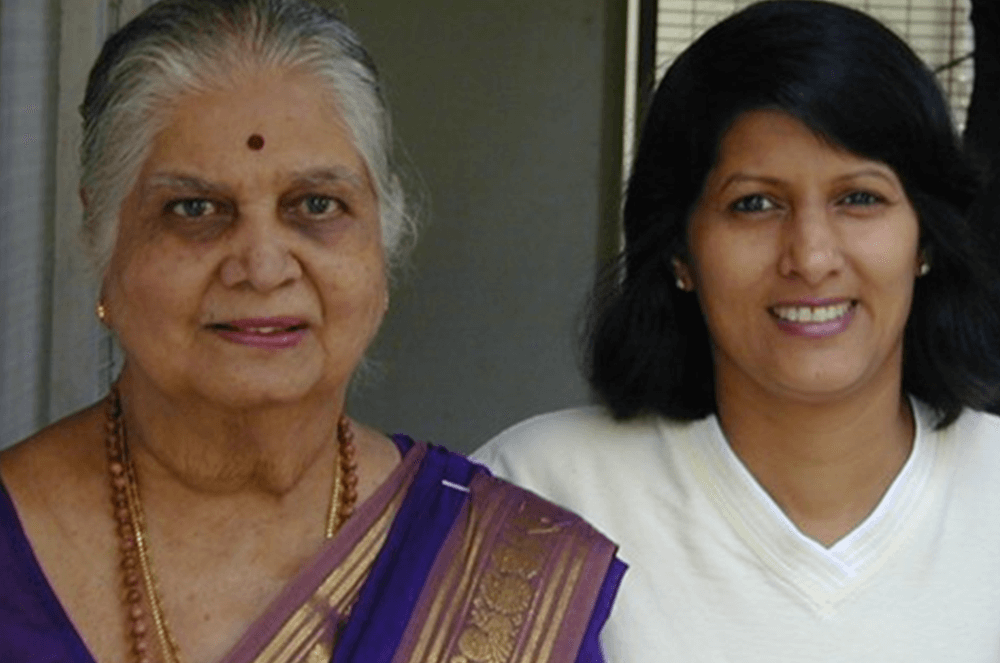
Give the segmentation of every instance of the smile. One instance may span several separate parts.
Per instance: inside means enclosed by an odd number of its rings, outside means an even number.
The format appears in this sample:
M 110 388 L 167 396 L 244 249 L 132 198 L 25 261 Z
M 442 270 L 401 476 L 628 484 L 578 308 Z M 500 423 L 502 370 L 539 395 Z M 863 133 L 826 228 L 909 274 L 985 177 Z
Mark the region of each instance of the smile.
M 303 339 L 309 326 L 307 322 L 297 318 L 281 317 L 279 318 L 258 318 L 230 321 L 223 323 L 216 323 L 206 326 L 211 330 L 227 341 L 241 345 L 270 350 L 277 350 L 290 348 L 299 344 Z
M 225 331 L 240 332 L 253 334 L 268 335 L 298 331 L 304 329 L 307 325 L 278 326 L 261 326 L 257 327 L 251 326 L 237 326 L 225 324 L 210 325 L 214 329 Z
M 769 309 L 774 316 L 783 321 L 801 323 L 823 323 L 837 320 L 846 316 L 849 311 L 857 304 L 853 301 L 825 306 L 776 306 Z

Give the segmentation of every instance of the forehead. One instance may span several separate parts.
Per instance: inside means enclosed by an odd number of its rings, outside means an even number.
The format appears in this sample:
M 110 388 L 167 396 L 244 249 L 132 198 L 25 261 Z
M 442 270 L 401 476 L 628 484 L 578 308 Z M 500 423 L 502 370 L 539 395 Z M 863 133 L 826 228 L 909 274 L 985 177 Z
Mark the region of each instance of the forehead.
M 885 164 L 851 152 L 828 139 L 791 114 L 776 110 L 753 110 L 740 114 L 721 137 L 714 172 L 732 169 L 762 169 L 787 167 L 794 170 L 800 165 L 810 165 L 821 162 L 834 169 L 854 167 L 863 164 L 877 166 L 890 170 Z
M 156 170 L 177 170 L 214 179 L 281 174 L 284 170 L 299 172 L 313 168 L 334 167 L 346 169 L 367 180 L 366 168 L 332 94 L 315 75 L 293 70 L 268 69 L 263 71 L 242 72 L 218 87 L 184 93 L 173 100 L 161 117 L 161 128 L 152 143 L 143 174 Z

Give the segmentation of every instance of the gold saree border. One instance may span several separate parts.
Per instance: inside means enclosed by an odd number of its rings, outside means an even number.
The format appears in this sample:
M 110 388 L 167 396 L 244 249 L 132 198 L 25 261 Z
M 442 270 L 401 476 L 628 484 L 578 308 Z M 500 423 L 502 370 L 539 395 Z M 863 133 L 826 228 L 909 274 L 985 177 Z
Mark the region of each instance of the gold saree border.
M 348 613 L 384 544 L 396 515 L 426 454 L 427 445 L 417 444 L 407 453 L 402 462 L 368 500 L 360 506 L 335 537 L 328 542 L 254 623 L 241 640 L 220 663 L 329 663 L 338 619 Z
M 308 601 L 294 612 L 258 656 L 253 659 L 253 663 L 280 663 L 301 661 L 324 660 L 328 663 L 332 654 L 333 624 L 332 615 L 344 615 L 355 598 L 384 542 L 402 499 L 400 494 L 357 545 L 336 569 L 332 571 Z
M 473 479 L 470 497 L 436 560 L 392 663 L 572 663 L 576 658 L 603 582 L 617 548 L 575 515 L 528 492 L 483 474 Z

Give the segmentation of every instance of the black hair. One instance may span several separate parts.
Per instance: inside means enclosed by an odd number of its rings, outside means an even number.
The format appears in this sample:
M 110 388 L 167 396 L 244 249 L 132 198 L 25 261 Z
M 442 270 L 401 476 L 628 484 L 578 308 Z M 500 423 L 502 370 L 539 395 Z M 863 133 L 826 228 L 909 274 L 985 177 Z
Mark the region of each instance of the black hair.
M 942 427 L 952 422 L 964 407 L 983 409 L 996 401 L 1000 378 L 1000 290 L 991 265 L 984 259 L 966 215 L 979 187 L 978 175 L 962 149 L 945 102 L 931 72 L 902 40 L 869 16 L 843 6 L 811 0 L 776 0 L 755 4 L 715 25 L 678 57 L 657 88 L 638 145 L 624 205 L 625 250 L 594 290 L 586 333 L 586 369 L 592 388 L 618 419 L 650 412 L 677 419 L 697 419 L 716 411 L 714 371 L 709 333 L 695 295 L 677 289 L 671 260 L 686 257 L 688 219 L 717 156 L 721 138 L 739 115 L 751 110 L 774 109 L 793 115 L 834 146 L 889 165 L 900 179 L 919 219 L 921 248 L 933 268 L 917 281 L 904 336 L 903 389 L 937 409 Z

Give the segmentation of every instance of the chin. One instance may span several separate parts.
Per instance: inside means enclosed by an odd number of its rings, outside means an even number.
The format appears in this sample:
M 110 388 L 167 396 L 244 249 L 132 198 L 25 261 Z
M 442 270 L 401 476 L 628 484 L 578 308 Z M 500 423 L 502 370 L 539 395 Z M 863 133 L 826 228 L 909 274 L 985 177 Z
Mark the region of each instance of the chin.
M 779 390 L 786 398 L 804 403 L 823 404 L 849 397 L 865 390 L 866 386 L 872 382 L 857 375 L 826 375 L 821 379 L 804 379 L 783 381 L 780 385 Z
M 207 400 L 227 409 L 249 409 L 292 404 L 306 399 L 318 389 L 317 381 L 292 378 L 288 379 L 276 379 L 271 375 L 254 380 L 241 379 L 227 380 L 211 380 L 203 383 L 200 390 Z

